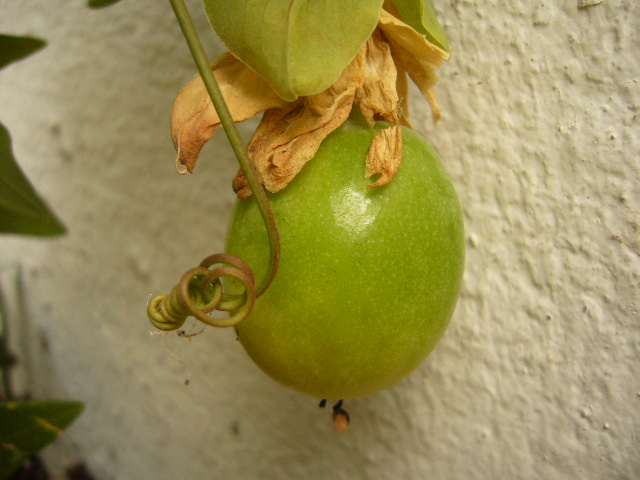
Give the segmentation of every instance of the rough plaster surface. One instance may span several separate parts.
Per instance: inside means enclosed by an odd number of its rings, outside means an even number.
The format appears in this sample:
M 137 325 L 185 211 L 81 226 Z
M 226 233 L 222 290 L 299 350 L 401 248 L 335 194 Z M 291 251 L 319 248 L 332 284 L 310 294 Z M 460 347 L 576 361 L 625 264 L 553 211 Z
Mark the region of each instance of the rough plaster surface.
M 427 362 L 409 378 L 382 394 L 349 402 L 353 428 L 341 437 L 332 431 L 328 412 L 319 411 L 314 400 L 288 391 L 264 376 L 247 358 L 230 331 L 208 330 L 191 340 L 150 335 L 143 310 L 149 292 L 168 290 L 184 270 L 221 247 L 233 198 L 229 183 L 236 167 L 222 134 L 208 147 L 194 176 L 180 177 L 173 170 L 174 151 L 166 128 L 173 95 L 195 72 L 167 1 L 127 0 L 97 13 L 84 8 L 84 2 L 12 0 L 0 6 L 0 31 L 45 37 L 50 45 L 36 56 L 0 72 L 0 118 L 13 133 L 15 153 L 37 187 L 69 226 L 68 237 L 47 241 L 6 237 L 0 240 L 2 263 L 23 263 L 33 335 L 47 343 L 33 341 L 33 393 L 85 400 L 87 412 L 48 454 L 59 467 L 82 457 L 100 480 L 179 479 L 622 479 L 640 478 L 640 295 L 640 200 L 639 57 L 640 5 L 632 0 L 608 0 L 588 8 L 577 8 L 577 1 L 440 0 L 435 3 L 454 50 L 437 89 L 446 118 L 434 127 L 425 102 L 413 96 L 414 125 L 440 152 L 460 194 L 466 218 L 468 249 L 464 290 L 449 331 Z M 223 50 L 211 34 L 205 34 L 211 56 Z M 195 0 L 190 2 L 202 32 L 207 24 Z

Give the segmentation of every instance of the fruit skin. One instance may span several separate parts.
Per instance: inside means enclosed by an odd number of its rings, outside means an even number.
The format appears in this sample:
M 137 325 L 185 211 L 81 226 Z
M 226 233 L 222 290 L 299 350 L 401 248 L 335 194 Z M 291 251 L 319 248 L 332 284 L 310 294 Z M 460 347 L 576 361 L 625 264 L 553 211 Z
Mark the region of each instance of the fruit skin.
M 371 179 L 364 178 L 365 158 L 371 140 L 384 124 L 371 128 L 360 119 L 351 118 L 323 142 L 317 154 L 285 189 L 269 196 L 279 227 L 281 239 L 281 261 L 279 271 L 269 289 L 258 299 L 250 316 L 235 327 L 238 339 L 255 363 L 275 380 L 300 392 L 320 398 L 352 398 L 376 393 L 397 382 L 415 369 L 433 349 L 447 327 L 459 294 L 464 266 L 464 232 L 462 214 L 455 190 L 435 152 L 414 132 L 404 127 L 402 163 L 394 179 L 386 186 L 370 189 Z M 253 196 L 236 202 L 227 240 L 227 251 L 240 257 L 250 265 L 258 279 L 262 278 L 268 265 L 269 249 L 265 228 Z

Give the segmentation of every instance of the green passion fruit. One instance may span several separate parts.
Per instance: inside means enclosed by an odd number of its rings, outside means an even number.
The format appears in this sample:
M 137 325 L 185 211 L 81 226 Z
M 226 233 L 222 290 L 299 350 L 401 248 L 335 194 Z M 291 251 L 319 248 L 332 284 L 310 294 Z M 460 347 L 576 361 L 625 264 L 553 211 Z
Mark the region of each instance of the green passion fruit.
M 255 363 L 272 378 L 297 391 L 319 398 L 343 399 L 369 395 L 385 389 L 409 374 L 427 357 L 443 334 L 453 313 L 460 290 L 464 264 L 464 240 L 463 217 L 455 190 L 433 148 L 411 130 L 404 127 L 402 163 L 394 179 L 387 185 L 372 189 L 364 175 L 366 154 L 374 135 L 387 125 L 381 123 L 372 129 L 363 120 L 351 118 L 325 139 L 316 155 L 284 190 L 268 196 L 278 223 L 281 240 L 281 263 L 274 281 L 256 303 L 249 317 L 235 326 L 238 339 Z M 227 252 L 236 255 L 249 264 L 258 279 L 264 275 L 268 266 L 269 246 L 265 227 L 255 200 L 252 196 L 236 203 L 227 237 Z

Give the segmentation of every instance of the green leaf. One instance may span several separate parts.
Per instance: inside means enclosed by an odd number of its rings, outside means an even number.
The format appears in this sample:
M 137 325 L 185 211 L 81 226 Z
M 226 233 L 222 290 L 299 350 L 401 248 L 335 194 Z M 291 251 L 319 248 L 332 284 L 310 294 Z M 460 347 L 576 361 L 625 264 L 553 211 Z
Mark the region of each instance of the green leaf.
M 0 480 L 6 480 L 22 463 L 25 459 L 39 451 L 48 444 L 57 438 L 60 433 L 69 426 L 84 408 L 82 403 L 75 401 L 44 400 L 42 401 L 10 402 L 0 403 Z
M 0 69 L 12 63 L 28 56 L 45 46 L 46 42 L 40 39 L 32 37 L 22 37 L 0 34 Z
M 379 19 L 382 0 L 362 0 L 351 2 L 334 0 L 203 0 L 208 18 L 215 31 L 233 54 L 264 78 L 283 100 L 292 101 L 298 97 L 319 93 L 332 85 L 373 32 Z
M 121 0 L 88 0 L 88 6 L 89 8 L 98 9 L 106 7 L 114 4 L 120 1 Z
M 0 123 L 0 233 L 12 233 L 48 236 L 59 235 L 65 233 L 65 228 L 42 199 L 38 195 L 17 164 L 12 152 L 10 135 L 6 128 Z
M 28 457 L 29 456 L 18 451 L 5 448 L 0 445 L 0 480 L 6 480 L 10 478 L 13 473 L 17 471 Z
M 444 50 L 450 52 L 448 41 L 444 30 L 438 21 L 432 6 L 430 0 L 391 0 L 399 12 L 403 21 L 425 36 L 430 41 Z

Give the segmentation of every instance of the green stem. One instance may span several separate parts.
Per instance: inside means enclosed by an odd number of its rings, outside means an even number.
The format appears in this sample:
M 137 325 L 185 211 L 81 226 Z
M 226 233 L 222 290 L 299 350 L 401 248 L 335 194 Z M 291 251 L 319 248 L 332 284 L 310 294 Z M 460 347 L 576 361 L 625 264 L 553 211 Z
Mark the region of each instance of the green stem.
M 253 163 L 249 157 L 245 146 L 211 69 L 210 63 L 204 50 L 188 10 L 183 0 L 170 0 L 176 16 L 202 79 L 214 105 L 230 143 L 258 204 L 259 209 L 266 226 L 270 245 L 270 259 L 268 271 L 255 290 L 258 297 L 267 289 L 277 272 L 280 256 L 280 244 L 279 235 L 274 215 Z

